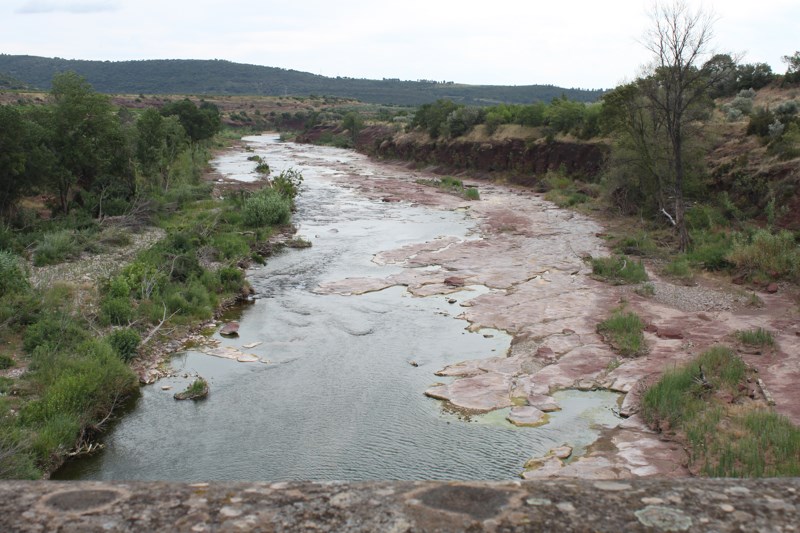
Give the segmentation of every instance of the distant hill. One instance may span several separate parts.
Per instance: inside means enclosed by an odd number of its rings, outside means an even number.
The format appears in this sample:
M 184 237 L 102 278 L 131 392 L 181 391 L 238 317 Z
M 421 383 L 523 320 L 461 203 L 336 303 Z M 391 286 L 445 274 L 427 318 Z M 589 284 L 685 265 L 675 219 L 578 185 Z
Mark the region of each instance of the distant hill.
M 0 90 L 4 89 L 11 90 L 22 90 L 30 88 L 27 84 L 11 76 L 0 71 Z
M 569 89 L 548 85 L 508 86 L 469 85 L 429 81 L 402 81 L 398 79 L 371 80 L 338 77 L 332 78 L 293 70 L 237 63 L 221 60 L 175 60 L 103 61 L 71 60 L 22 55 L 0 54 L 0 73 L 20 80 L 34 87 L 49 89 L 53 74 L 71 70 L 85 77 L 97 91 L 112 94 L 186 94 L 231 95 L 322 95 L 355 98 L 365 102 L 381 104 L 418 105 L 444 98 L 470 105 L 491 105 L 499 103 L 531 103 L 537 101 L 548 101 L 563 94 L 573 100 L 588 102 L 594 101 L 602 94 L 602 90 Z

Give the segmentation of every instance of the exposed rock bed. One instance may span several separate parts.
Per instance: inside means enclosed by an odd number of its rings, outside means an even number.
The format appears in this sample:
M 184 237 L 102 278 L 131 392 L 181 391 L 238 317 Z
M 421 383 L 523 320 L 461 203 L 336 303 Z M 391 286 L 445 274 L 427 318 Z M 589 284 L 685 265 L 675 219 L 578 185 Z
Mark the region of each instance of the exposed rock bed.
M 776 403 L 777 410 L 800 424 L 800 406 L 795 400 L 800 379 L 800 338 L 797 334 L 798 309 L 787 294 L 760 294 L 764 309 L 748 308 L 749 293 L 705 278 L 693 286 L 676 285 L 651 274 L 655 295 L 649 299 L 638 295 L 629 287 L 614 287 L 593 279 L 583 257 L 608 255 L 599 224 L 583 215 L 555 207 L 530 190 L 482 182 L 469 183 L 479 188 L 481 201 L 470 202 L 416 183 L 416 179 L 433 177 L 430 173 L 359 161 L 357 166 L 340 162 L 338 181 L 377 199 L 389 197 L 443 209 L 464 211 L 479 224 L 475 235 L 465 239 L 446 237 L 376 254 L 375 263 L 401 265 L 404 270 L 384 278 L 350 278 L 321 284 L 316 290 L 321 293 L 358 294 L 400 285 L 416 296 L 444 296 L 458 300 L 461 292 L 480 285 L 485 293 L 463 302 L 460 316 L 471 332 L 489 328 L 508 332 L 514 338 L 507 357 L 496 357 L 449 366 L 437 374 L 455 379 L 429 388 L 426 394 L 467 412 L 485 412 L 515 405 L 546 411 L 559 409 L 551 394 L 557 390 L 606 388 L 626 394 L 619 413 L 631 417 L 609 433 L 586 456 L 539 471 L 538 475 L 616 478 L 687 475 L 685 451 L 649 430 L 636 415 L 639 392 L 669 367 L 684 363 L 712 345 L 732 342 L 733 331 L 761 327 L 774 331 L 779 347 L 767 357 L 743 353 L 744 361 L 758 368 Z M 647 334 L 648 354 L 637 358 L 625 358 L 614 353 L 595 329 L 623 301 L 651 325 Z

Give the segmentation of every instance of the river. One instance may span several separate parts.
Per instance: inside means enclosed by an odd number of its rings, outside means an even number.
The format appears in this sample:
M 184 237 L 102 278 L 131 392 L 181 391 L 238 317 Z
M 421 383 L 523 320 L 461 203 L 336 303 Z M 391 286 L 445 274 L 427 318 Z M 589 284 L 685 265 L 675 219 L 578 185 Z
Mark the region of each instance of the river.
M 349 278 L 387 278 L 411 267 L 375 260 L 376 254 L 439 239 L 462 243 L 482 238 L 475 221 L 464 208 L 449 209 L 370 197 L 337 177 L 344 172 L 375 180 L 410 179 L 397 169 L 377 171 L 378 166 L 352 151 L 279 142 L 274 134 L 245 138 L 251 151 L 239 150 L 223 155 L 213 162 L 221 174 L 234 179 L 253 180 L 253 164 L 246 157 L 259 154 L 276 173 L 289 167 L 302 171 L 304 180 L 293 221 L 300 236 L 312 242 L 312 248 L 286 250 L 246 273 L 258 296 L 255 302 L 238 311 L 240 338 L 215 340 L 259 357 L 264 362 L 242 363 L 191 350 L 176 354 L 172 361 L 176 375 L 142 388 L 139 399 L 104 438 L 105 450 L 93 456 L 70 462 L 52 477 L 59 479 L 146 480 L 278 480 L 461 479 L 500 480 L 518 477 L 526 460 L 568 443 L 578 457 L 603 428 L 616 426 L 617 394 L 605 391 L 583 392 L 567 389 L 553 394 L 562 410 L 550 413 L 548 423 L 539 427 L 516 427 L 505 420 L 508 408 L 468 417 L 423 394 L 432 385 L 453 380 L 433 373 L 459 361 L 505 355 L 512 339 L 503 331 L 484 328 L 469 332 L 467 321 L 457 318 L 470 299 L 497 291 L 484 285 L 469 286 L 453 295 L 414 296 L 401 285 L 357 295 L 331 294 L 318 290 L 321 285 Z M 197 402 L 176 402 L 171 395 L 186 386 L 196 372 L 210 381 L 209 399 Z M 428 265 L 415 268 L 430 271 L 440 267 Z

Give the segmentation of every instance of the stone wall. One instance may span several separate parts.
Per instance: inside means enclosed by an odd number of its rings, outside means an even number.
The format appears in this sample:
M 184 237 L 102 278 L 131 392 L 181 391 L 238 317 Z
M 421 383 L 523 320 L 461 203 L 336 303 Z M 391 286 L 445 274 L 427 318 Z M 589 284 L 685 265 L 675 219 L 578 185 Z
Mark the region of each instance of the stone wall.
M 0 532 L 55 531 L 353 531 L 376 532 L 473 531 L 604 531 L 617 533 L 637 531 L 736 531 L 787 532 L 800 530 L 800 478 L 779 480 L 639 479 L 625 481 L 573 480 L 530 482 L 409 482 L 327 483 L 305 482 L 277 483 L 180 483 L 34 482 L 8 481 L 0 483 Z

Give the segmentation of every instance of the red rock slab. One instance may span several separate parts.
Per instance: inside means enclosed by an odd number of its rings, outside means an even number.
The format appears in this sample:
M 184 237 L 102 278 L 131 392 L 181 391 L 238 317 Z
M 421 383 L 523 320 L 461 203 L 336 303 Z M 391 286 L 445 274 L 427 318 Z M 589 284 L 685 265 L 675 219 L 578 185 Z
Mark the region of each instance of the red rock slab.
M 312 291 L 318 294 L 358 295 L 382 290 L 395 285 L 386 279 L 368 278 L 347 278 L 339 281 L 322 283 Z
M 380 265 L 397 264 L 403 263 L 423 252 L 438 252 L 454 244 L 463 240 L 452 236 L 446 236 L 422 243 L 418 243 L 407 245 L 397 249 L 380 252 L 373 257 L 373 262 Z
M 450 384 L 435 386 L 425 391 L 426 396 L 450 402 L 455 407 L 475 412 L 487 412 L 511 406 L 512 404 L 509 394 L 511 386 L 511 378 L 506 375 L 492 373 L 457 380 Z

